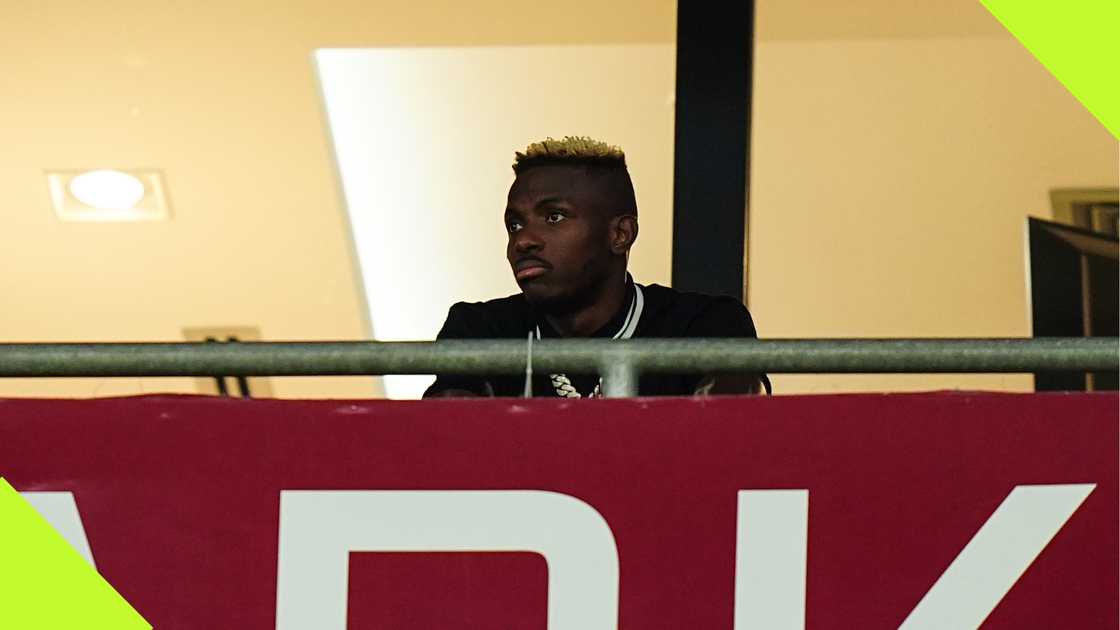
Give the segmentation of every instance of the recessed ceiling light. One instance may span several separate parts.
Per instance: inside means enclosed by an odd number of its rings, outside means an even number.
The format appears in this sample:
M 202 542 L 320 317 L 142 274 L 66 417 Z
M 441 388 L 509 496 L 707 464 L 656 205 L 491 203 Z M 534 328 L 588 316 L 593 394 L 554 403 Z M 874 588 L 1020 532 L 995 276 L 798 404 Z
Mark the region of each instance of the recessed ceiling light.
M 135 176 L 118 170 L 99 169 L 85 172 L 71 179 L 68 186 L 70 193 L 80 201 L 96 209 L 103 210 L 128 210 L 136 206 L 144 197 L 145 189 L 143 182 Z
M 163 220 L 170 216 L 163 180 L 160 171 L 147 169 L 143 170 L 92 169 L 48 171 L 47 176 L 53 207 L 57 216 L 65 221 L 130 221 Z

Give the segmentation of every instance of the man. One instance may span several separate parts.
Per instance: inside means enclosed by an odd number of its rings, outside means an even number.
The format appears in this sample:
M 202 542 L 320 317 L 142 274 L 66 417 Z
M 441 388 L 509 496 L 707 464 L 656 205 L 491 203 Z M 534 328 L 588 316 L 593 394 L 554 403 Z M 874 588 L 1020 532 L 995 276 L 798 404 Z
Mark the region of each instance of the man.
M 633 186 L 621 149 L 582 136 L 532 143 L 524 153 L 517 153 L 513 167 L 516 177 L 508 195 L 504 219 L 508 237 L 506 255 L 522 294 L 480 303 L 453 304 L 438 339 L 487 338 L 553 338 L 594 337 L 619 339 L 645 337 L 756 337 L 749 311 L 736 299 L 676 291 L 662 286 L 636 284 L 627 272 L 627 258 L 638 234 L 638 214 Z M 715 393 L 757 393 L 770 387 L 765 375 L 735 374 L 703 375 L 642 374 L 639 395 L 685 395 Z M 440 374 L 424 396 L 521 396 L 524 391 L 524 376 L 469 376 Z M 602 395 L 598 375 L 548 374 L 535 377 L 531 388 L 535 396 L 594 397 Z

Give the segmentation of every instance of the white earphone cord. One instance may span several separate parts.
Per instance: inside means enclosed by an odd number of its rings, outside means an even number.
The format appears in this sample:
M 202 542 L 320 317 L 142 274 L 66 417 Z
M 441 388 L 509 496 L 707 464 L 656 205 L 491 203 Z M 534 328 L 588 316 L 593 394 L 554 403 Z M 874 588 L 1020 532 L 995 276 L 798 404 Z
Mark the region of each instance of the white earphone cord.
M 634 283 L 635 292 L 630 305 L 627 316 L 619 330 L 612 339 L 630 339 L 635 331 L 644 309 L 644 296 L 640 285 Z M 563 373 L 549 374 L 551 383 L 558 396 L 565 398 L 580 398 L 584 396 L 576 389 L 567 375 Z M 527 365 L 527 380 L 531 374 L 531 342 L 534 335 L 538 340 L 542 338 L 539 325 L 529 332 L 530 344 L 530 361 Z M 600 397 L 602 378 L 601 378 L 588 397 Z M 531 397 L 531 384 L 527 381 L 525 390 L 527 397 Z
M 532 398 L 532 352 L 534 335 L 532 331 L 530 331 L 527 340 L 527 356 L 523 398 Z

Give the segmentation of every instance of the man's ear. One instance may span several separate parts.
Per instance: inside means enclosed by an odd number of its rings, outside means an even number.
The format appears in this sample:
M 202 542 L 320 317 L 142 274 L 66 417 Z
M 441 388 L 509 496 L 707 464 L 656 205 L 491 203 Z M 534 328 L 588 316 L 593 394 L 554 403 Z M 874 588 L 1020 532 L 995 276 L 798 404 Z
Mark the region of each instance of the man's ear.
M 639 229 L 637 217 L 633 215 L 619 215 L 611 219 L 609 233 L 611 252 L 618 255 L 626 255 L 636 240 Z

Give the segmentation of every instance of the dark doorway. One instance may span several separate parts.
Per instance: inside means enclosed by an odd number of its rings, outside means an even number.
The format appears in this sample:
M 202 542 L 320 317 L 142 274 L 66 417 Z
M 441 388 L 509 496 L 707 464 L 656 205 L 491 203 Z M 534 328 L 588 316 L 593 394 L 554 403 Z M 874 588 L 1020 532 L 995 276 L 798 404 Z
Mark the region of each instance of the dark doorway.
M 1120 247 L 1116 236 L 1031 218 L 1028 222 L 1031 304 L 1031 313 L 1034 337 L 1118 337 L 1118 314 L 1120 275 Z M 1059 390 L 1066 391 L 1118 390 L 1118 371 L 1087 373 L 1065 372 L 1042 372 L 1034 374 L 1036 391 Z

